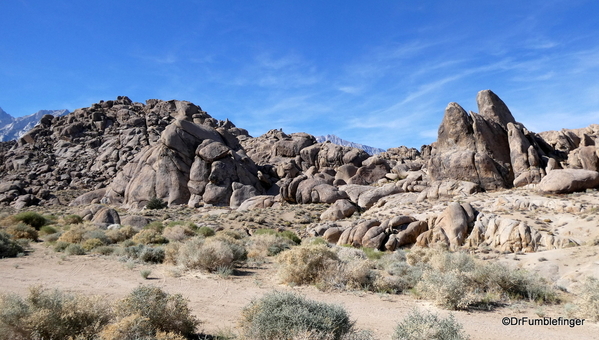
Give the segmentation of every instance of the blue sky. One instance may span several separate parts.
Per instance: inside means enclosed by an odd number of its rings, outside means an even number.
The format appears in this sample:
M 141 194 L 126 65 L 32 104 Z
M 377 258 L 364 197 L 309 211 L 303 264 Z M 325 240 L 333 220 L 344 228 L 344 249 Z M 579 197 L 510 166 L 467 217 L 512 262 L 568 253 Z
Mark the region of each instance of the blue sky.
M 286 133 L 303 131 L 316 135 L 331 133 L 358 143 L 385 148 L 403 145 L 415 147 L 433 142 L 447 103 L 458 102 L 467 110 L 477 111 L 475 100 L 477 91 L 490 88 L 507 103 L 516 119 L 533 131 L 583 127 L 599 121 L 599 2 L 578 0 L 510 1 L 459 0 L 451 1 L 238 1 L 148 0 L 140 1 L 2 0 L 0 4 L 0 107 L 14 116 L 28 115 L 41 109 L 74 109 L 125 95 L 140 103 L 150 98 L 189 100 L 220 120 L 227 118 L 256 136 L 275 128 L 283 128 Z

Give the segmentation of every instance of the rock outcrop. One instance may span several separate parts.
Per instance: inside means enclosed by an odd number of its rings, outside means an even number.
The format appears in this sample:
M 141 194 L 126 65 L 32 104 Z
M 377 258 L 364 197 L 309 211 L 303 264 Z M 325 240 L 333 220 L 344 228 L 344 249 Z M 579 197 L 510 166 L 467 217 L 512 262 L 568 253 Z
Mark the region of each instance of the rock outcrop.
M 444 118 L 439 130 L 438 141 L 434 143 L 428 169 L 432 180 L 454 179 L 476 183 L 484 190 L 506 188 L 539 182 L 545 173 L 544 169 L 549 158 L 555 156 L 552 147 L 538 135 L 529 132 L 526 128 L 516 121 L 503 101 L 489 90 L 479 92 L 477 99 L 480 114 L 472 112 L 468 115 L 465 110 L 456 103 L 450 103 L 446 109 Z

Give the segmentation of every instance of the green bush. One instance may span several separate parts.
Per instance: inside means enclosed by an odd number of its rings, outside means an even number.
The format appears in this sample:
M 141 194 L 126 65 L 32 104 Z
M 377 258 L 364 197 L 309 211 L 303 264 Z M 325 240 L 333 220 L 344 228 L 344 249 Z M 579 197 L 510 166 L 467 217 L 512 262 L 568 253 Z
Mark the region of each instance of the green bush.
M 0 294 L 0 338 L 5 339 L 87 339 L 92 340 L 102 327 L 109 323 L 112 317 L 109 305 L 100 297 L 90 297 L 78 295 L 72 295 L 56 290 L 50 292 L 39 287 L 32 287 L 26 300 L 14 294 Z
M 17 221 L 19 221 L 29 225 L 37 230 L 38 230 L 43 226 L 45 225 L 47 221 L 46 220 L 43 216 L 35 212 L 22 212 L 20 213 L 15 215 L 14 218 Z
M 23 247 L 12 239 L 11 239 L 10 235 L 0 230 L 0 258 L 15 257 L 20 253 L 23 253 L 24 251 Z
M 157 209 L 163 209 L 167 207 L 169 205 L 161 199 L 159 198 L 152 198 L 147 202 L 146 207 L 146 209 L 156 210 Z
M 47 225 L 46 225 L 40 228 L 40 234 L 44 236 L 45 236 L 57 233 L 58 232 L 54 227 Z
M 244 308 L 241 323 L 243 333 L 246 339 L 267 340 L 290 340 L 302 335 L 311 334 L 310 339 L 340 339 L 354 331 L 354 324 L 350 319 L 348 313 L 340 306 L 313 301 L 292 293 L 280 292 L 274 292 L 266 295 L 262 298 L 254 301 Z
M 148 323 L 153 332 L 159 331 L 166 332 L 172 332 L 187 336 L 193 335 L 200 322 L 192 315 L 187 301 L 179 294 L 171 295 L 156 287 L 146 286 L 142 286 L 135 289 L 124 299 L 120 303 L 117 308 L 117 314 L 122 318 L 137 314 L 144 318 L 148 318 Z
M 201 236 L 206 237 L 214 236 L 215 234 L 215 230 L 207 226 L 203 226 L 197 229 L 197 234 Z
M 455 320 L 454 316 L 450 314 L 449 318 L 440 318 L 438 315 L 427 312 L 421 312 L 417 310 L 412 310 L 396 327 L 392 339 L 395 340 L 460 340 L 470 339 L 462 330 L 462 326 Z

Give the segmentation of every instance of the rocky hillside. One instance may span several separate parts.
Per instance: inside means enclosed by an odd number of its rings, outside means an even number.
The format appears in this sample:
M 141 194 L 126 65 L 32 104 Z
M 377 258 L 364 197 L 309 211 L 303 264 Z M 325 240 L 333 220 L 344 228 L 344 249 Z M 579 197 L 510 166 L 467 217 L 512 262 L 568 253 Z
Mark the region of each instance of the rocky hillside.
M 69 113 L 69 111 L 65 109 L 61 110 L 41 110 L 30 115 L 15 118 L 6 113 L 0 107 L 0 141 L 4 141 L 15 140 L 21 137 L 38 124 L 41 118 L 46 115 L 59 116 L 63 116 Z
M 385 152 L 385 150 L 380 148 L 373 147 L 361 144 L 355 143 L 342 139 L 338 136 L 329 134 L 325 136 L 316 136 L 316 141 L 321 143 L 326 141 L 330 141 L 331 143 L 336 144 L 342 146 L 346 146 L 361 149 L 370 155 L 373 155 Z
M 94 104 L 61 117 L 43 116 L 39 124 L 16 142 L 0 144 L 0 203 L 20 209 L 32 204 L 65 204 L 85 206 L 96 203 L 134 210 L 143 209 L 152 198 L 163 199 L 171 208 L 182 204 L 191 207 L 225 206 L 234 209 L 247 210 L 294 204 L 322 203 L 331 205 L 321 217 L 322 224 L 312 226 L 313 233 L 337 242 L 391 249 L 406 244 L 417 243 L 424 245 L 442 242 L 454 248 L 469 244 L 473 246 L 484 244 L 511 251 L 527 250 L 568 245 L 569 239 L 556 239 L 529 226 L 489 214 L 475 204 L 452 204 L 437 212 L 434 217 L 418 217 L 418 211 L 400 218 L 392 212 L 375 217 L 376 211 L 392 202 L 398 206 L 433 200 L 443 197 L 469 197 L 477 192 L 522 187 L 549 193 L 566 193 L 599 187 L 599 160 L 596 144 L 599 133 L 599 126 L 595 125 L 584 129 L 534 133 L 516 121 L 505 103 L 491 91 L 485 90 L 477 94 L 479 113 L 467 113 L 457 102 L 448 105 L 435 143 L 419 150 L 400 146 L 372 156 L 361 149 L 317 141 L 315 137 L 305 133 L 285 133 L 279 129 L 254 138 L 231 122 L 214 119 L 198 106 L 184 101 L 149 100 L 145 103 L 135 103 L 126 97 Z M 343 227 L 326 224 L 353 216 L 356 211 L 374 214 L 372 219 Z M 71 202 L 61 201 L 54 195 L 61 190 L 78 190 L 87 192 Z M 585 211 L 594 207 L 578 206 L 569 209 Z M 558 203 L 533 203 L 553 206 Z

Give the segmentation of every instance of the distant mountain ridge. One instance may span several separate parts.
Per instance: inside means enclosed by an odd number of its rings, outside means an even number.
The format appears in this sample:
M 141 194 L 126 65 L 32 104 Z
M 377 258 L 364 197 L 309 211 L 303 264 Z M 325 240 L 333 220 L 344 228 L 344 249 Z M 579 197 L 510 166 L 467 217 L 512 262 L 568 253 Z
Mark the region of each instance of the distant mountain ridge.
M 38 124 L 40 120 L 44 115 L 63 116 L 71 112 L 65 109 L 59 110 L 41 110 L 30 115 L 15 118 L 0 108 L 0 141 L 8 141 L 18 139 Z
M 338 136 L 329 134 L 325 136 L 315 136 L 316 140 L 321 143 L 327 141 L 329 141 L 334 144 L 362 149 L 369 154 L 372 155 L 378 154 L 387 151 L 384 149 L 378 148 L 365 145 L 351 142 L 340 138 Z

